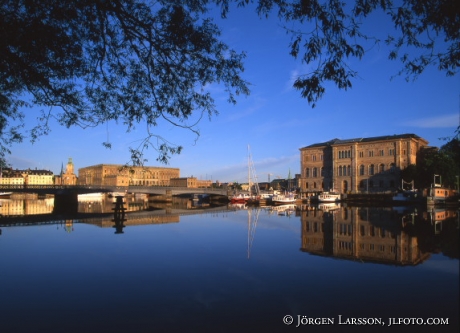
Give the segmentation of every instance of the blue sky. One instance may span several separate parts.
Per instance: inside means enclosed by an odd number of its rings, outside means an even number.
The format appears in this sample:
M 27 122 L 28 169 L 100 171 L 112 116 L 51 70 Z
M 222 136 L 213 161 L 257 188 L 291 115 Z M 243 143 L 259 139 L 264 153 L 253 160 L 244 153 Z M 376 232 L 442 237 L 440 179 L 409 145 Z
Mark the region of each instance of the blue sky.
M 236 105 L 227 104 L 225 95 L 220 87 L 211 86 L 219 113 L 209 121 L 205 116 L 199 124 L 200 137 L 196 141 L 193 133 L 163 123 L 158 129 L 158 133 L 174 143 L 184 145 L 183 153 L 172 157 L 168 166 L 181 168 L 181 176 L 194 176 L 200 179 L 247 182 L 247 148 L 249 144 L 259 182 L 277 178 L 287 178 L 289 171 L 293 174 L 300 172 L 299 148 L 315 143 L 337 138 L 343 139 L 409 133 L 413 133 L 425 138 L 433 147 L 445 144 L 439 138 L 453 135 L 460 119 L 460 76 L 449 77 L 433 68 L 428 69 L 414 81 L 408 82 L 401 75 L 391 79 L 401 68 L 401 62 L 388 60 L 388 51 L 384 43 L 369 49 L 361 61 L 351 60 L 349 65 L 359 73 L 359 77 L 354 80 L 352 90 L 340 91 L 332 85 L 326 85 L 326 93 L 313 110 L 292 86 L 296 75 L 308 72 L 311 68 L 290 56 L 288 47 L 290 39 L 275 17 L 268 19 L 259 19 L 253 11 L 246 9 L 231 10 L 226 20 L 216 19 L 222 29 L 222 38 L 233 49 L 246 52 L 244 78 L 251 83 L 251 95 L 239 97 Z M 71 156 L 76 169 L 101 163 L 122 164 L 129 162 L 129 147 L 135 147 L 145 133 L 141 124 L 135 131 L 127 134 L 125 128 L 113 123 L 96 128 L 86 129 L 52 126 L 52 132 L 33 144 L 28 141 L 13 146 L 7 160 L 14 168 L 29 168 L 49 169 L 57 174 Z M 382 38 L 386 38 L 386 32 L 390 26 L 383 24 L 377 15 L 367 23 L 366 29 Z M 149 150 L 146 165 L 161 166 L 156 160 L 156 152 Z M 27 110 L 29 123 L 33 122 L 37 115 L 36 110 Z M 108 140 L 112 143 L 112 149 L 108 150 L 101 143 Z

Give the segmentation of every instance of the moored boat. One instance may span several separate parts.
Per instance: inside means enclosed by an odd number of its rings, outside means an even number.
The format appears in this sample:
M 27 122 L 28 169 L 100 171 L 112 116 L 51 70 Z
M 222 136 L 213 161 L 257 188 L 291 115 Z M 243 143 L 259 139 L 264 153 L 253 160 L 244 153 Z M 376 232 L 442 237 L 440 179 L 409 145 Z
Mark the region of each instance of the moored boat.
M 320 202 L 336 202 L 341 200 L 341 196 L 340 193 L 334 192 L 322 192 L 317 196 L 317 200 Z
M 273 204 L 291 204 L 295 203 L 295 197 L 294 193 L 288 192 L 290 193 L 282 194 L 276 194 L 272 196 L 271 200 Z
M 418 191 L 414 189 L 410 190 L 408 190 L 400 191 L 393 195 L 392 200 L 396 202 L 405 203 L 415 202 L 420 201 L 421 197 Z
M 248 201 L 251 197 L 249 194 L 244 193 L 240 193 L 240 194 L 235 195 L 230 198 L 230 202 L 233 203 L 244 203 Z

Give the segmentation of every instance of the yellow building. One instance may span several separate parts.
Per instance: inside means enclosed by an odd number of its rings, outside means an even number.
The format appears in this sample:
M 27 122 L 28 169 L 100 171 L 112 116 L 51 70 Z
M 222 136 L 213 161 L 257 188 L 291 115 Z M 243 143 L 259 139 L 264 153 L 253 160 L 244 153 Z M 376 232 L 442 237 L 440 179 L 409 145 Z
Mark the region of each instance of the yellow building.
M 54 175 L 52 171 L 46 170 L 39 170 L 37 169 L 33 170 L 27 169 L 29 170 L 25 170 L 21 171 L 24 181 L 26 185 L 53 185 L 54 183 Z
M 14 174 L 10 175 L 0 175 L 0 184 L 3 185 L 16 185 L 23 186 L 25 180 L 22 174 Z
M 403 134 L 401 135 L 385 136 L 365 138 L 345 139 L 347 140 L 334 139 L 326 142 L 313 144 L 300 149 L 300 160 L 301 167 L 300 186 L 302 198 L 312 192 L 325 191 L 333 189 L 341 193 L 378 192 L 393 191 L 401 186 L 400 171 L 411 164 L 416 164 L 417 153 L 429 143 L 415 134 Z
M 179 178 L 180 174 L 180 168 L 152 167 L 142 166 L 136 167 L 131 167 L 122 165 L 104 164 L 97 165 L 81 168 L 78 171 L 78 183 L 81 185 L 117 186 L 171 186 L 171 178 Z

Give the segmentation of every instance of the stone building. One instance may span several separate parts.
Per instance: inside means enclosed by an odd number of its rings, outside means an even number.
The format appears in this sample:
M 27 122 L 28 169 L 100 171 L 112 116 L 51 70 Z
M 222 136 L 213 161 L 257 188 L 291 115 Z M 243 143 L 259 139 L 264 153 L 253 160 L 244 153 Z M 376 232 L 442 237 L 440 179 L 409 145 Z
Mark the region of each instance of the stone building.
M 77 177 L 74 172 L 74 165 L 72 159 L 73 158 L 69 158 L 68 163 L 67 162 L 65 173 L 61 168 L 61 172 L 60 175 L 56 175 L 55 178 L 55 184 L 58 185 L 76 185 L 77 183 Z
M 415 134 L 402 134 L 398 135 L 349 139 L 344 140 L 336 139 L 325 142 L 313 144 L 300 149 L 300 160 L 301 167 L 300 186 L 301 196 L 304 197 L 315 192 L 331 190 L 335 190 L 342 193 L 378 192 L 393 191 L 401 186 L 400 171 L 411 164 L 416 164 L 417 153 L 429 143 Z
M 182 177 L 178 178 L 171 178 L 171 181 L 170 186 L 177 187 L 198 188 L 204 188 L 211 187 L 212 185 L 212 180 L 200 180 L 195 177 Z
M 172 178 L 178 178 L 180 175 L 180 168 L 152 167 L 145 166 L 131 167 L 123 165 L 105 164 L 95 165 L 78 169 L 78 183 L 81 185 L 117 186 L 170 186 Z
M 179 178 L 171 178 L 170 186 L 177 187 L 197 188 L 197 178 L 195 177 L 181 177 Z

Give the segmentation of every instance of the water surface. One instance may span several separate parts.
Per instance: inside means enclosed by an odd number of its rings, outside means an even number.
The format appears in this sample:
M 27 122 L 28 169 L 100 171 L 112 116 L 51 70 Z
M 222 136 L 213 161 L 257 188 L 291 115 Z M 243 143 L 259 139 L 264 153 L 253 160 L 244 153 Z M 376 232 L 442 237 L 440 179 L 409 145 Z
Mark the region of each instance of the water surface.
M 187 215 L 178 214 L 174 209 L 128 214 L 121 233 L 116 233 L 111 218 L 59 221 L 55 223 L 1 227 L 0 244 L 0 311 L 2 332 L 284 332 L 311 331 L 332 332 L 457 332 L 459 327 L 458 212 L 452 211 L 444 221 L 437 221 L 432 212 L 402 212 L 387 208 L 300 208 L 277 211 L 268 209 L 238 209 L 232 207 L 209 211 L 189 210 Z M 449 325 L 389 325 L 389 318 L 448 318 Z M 382 325 L 343 325 L 347 318 L 376 318 L 382 320 Z M 332 319 L 334 325 L 299 325 L 298 320 L 304 317 Z M 286 315 L 292 316 L 294 322 L 288 326 L 283 321 Z

